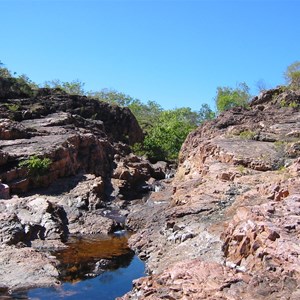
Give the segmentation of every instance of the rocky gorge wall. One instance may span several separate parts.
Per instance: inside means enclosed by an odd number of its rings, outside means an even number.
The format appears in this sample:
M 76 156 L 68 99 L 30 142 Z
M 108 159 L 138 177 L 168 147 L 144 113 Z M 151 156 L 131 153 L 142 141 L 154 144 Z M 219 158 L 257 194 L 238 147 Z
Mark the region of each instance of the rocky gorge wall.
M 122 299 L 279 299 L 295 300 L 300 298 L 299 240 L 300 206 L 299 174 L 300 166 L 300 92 L 279 88 L 267 91 L 254 98 L 248 108 L 233 108 L 201 126 L 189 135 L 181 150 L 175 178 L 162 180 L 167 172 L 167 164 L 162 162 L 155 165 L 131 153 L 129 145 L 143 138 L 141 130 L 129 110 L 113 106 L 80 96 L 70 96 L 58 90 L 41 89 L 34 94 L 23 94 L 5 82 L 5 89 L 0 92 L 0 180 L 9 190 L 3 193 L 5 199 L 0 200 L 0 292 L 36 286 L 59 285 L 58 261 L 50 254 L 49 249 L 63 248 L 65 240 L 72 234 L 108 233 L 121 226 L 136 232 L 129 240 L 129 244 L 147 264 L 148 276 L 136 280 L 132 291 Z M 19 163 L 33 156 L 50 159 L 51 163 L 48 171 L 36 177 Z M 118 217 L 124 224 L 108 216 L 112 210 L 118 211 Z M 141 199 L 143 192 L 150 185 L 155 191 Z
M 130 239 L 130 244 L 147 263 L 149 276 L 135 281 L 133 290 L 121 299 L 235 299 L 284 299 L 295 300 L 300 298 L 300 250 L 299 246 L 300 202 L 300 156 L 300 91 L 293 91 L 282 88 L 277 88 L 265 92 L 254 98 L 248 108 L 234 108 L 221 114 L 215 119 L 204 124 L 189 135 L 181 149 L 178 168 L 174 180 L 160 192 L 152 193 L 145 205 L 136 206 L 127 217 L 127 226 L 139 231 Z
M 18 85 L 14 82 L 0 80 L 0 254 L 1 258 L 0 279 L 0 292 L 32 287 L 59 284 L 58 262 L 48 251 L 67 247 L 64 243 L 70 235 L 107 234 L 124 227 L 124 220 L 129 211 L 130 200 L 141 197 L 156 179 L 164 178 L 166 166 L 163 162 L 155 165 L 131 153 L 130 145 L 143 139 L 142 131 L 130 110 L 81 96 L 69 95 L 60 90 L 42 89 L 28 93 L 18 90 Z M 118 215 L 113 218 L 108 214 L 114 209 Z M 50 164 L 44 169 L 40 166 L 46 161 Z

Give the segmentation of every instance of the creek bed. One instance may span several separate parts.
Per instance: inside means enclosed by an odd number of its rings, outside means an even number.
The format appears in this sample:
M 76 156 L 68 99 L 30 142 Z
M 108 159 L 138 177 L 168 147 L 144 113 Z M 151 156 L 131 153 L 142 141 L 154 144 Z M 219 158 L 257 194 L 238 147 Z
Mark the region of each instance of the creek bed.
M 84 300 L 93 299 L 109 300 L 121 296 L 132 289 L 132 280 L 145 275 L 145 268 L 144 264 L 127 245 L 128 234 L 120 232 L 110 236 L 103 236 L 95 235 L 91 236 L 71 237 L 68 242 L 68 248 L 52 253 L 57 257 L 60 262 L 59 270 L 61 275 L 60 279 L 63 283 L 59 287 L 43 288 L 39 288 L 13 293 L 10 299 L 50 300 L 60 299 L 73 300 L 86 299 Z

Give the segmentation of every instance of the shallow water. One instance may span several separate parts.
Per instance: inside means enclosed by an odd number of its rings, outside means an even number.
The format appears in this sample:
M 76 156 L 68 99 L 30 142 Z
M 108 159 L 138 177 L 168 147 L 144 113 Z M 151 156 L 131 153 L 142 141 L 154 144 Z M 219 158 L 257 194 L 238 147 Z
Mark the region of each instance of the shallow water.
M 74 300 L 89 299 L 110 300 L 120 296 L 131 290 L 133 280 L 145 275 L 145 267 L 143 262 L 127 247 L 127 235 L 116 235 L 112 236 L 90 236 L 70 239 L 69 248 L 55 253 L 61 263 L 60 271 L 63 284 L 57 288 L 38 288 L 12 294 L 12 299 L 50 300 L 61 299 Z

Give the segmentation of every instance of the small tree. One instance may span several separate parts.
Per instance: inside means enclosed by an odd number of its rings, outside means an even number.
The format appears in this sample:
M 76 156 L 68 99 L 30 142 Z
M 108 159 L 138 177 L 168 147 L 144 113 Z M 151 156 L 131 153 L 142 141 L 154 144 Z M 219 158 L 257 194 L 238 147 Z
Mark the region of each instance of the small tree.
M 246 106 L 248 103 L 251 97 L 249 92 L 249 88 L 246 83 L 239 83 L 235 89 L 228 87 L 218 87 L 217 90 L 217 95 L 215 99 L 216 103 L 216 106 L 219 113 L 229 109 L 233 107 L 240 106 Z
M 208 104 L 204 103 L 205 104 L 202 104 L 200 109 L 198 113 L 198 120 L 200 124 L 208 120 L 210 120 L 214 119 L 216 114 L 215 113 L 210 107 Z
M 257 84 L 255 84 L 258 91 L 259 93 L 260 91 L 260 93 L 265 91 L 267 90 L 267 86 L 266 82 L 262 79 L 259 80 L 255 83 Z
M 153 123 L 151 127 L 147 129 L 145 139 L 142 145 L 135 149 L 145 153 L 150 159 L 155 160 L 177 159 L 181 147 L 189 132 L 197 127 L 198 123 L 197 113 L 192 111 L 190 108 L 185 107 L 171 110 L 162 111 L 158 117 L 157 121 Z
M 300 61 L 297 61 L 288 66 L 284 74 L 284 76 L 288 85 L 293 88 L 300 88 Z

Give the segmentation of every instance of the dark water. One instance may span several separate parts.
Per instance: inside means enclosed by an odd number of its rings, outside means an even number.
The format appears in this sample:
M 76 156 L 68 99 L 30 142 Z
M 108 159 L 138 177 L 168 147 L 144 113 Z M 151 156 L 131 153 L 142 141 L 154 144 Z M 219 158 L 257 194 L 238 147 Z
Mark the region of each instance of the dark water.
M 131 290 L 133 280 L 145 275 L 145 268 L 144 264 L 127 246 L 127 235 L 115 236 L 106 237 L 98 236 L 93 236 L 76 238 L 70 241 L 68 249 L 60 251 L 55 254 L 61 262 L 60 268 L 62 285 L 55 288 L 38 288 L 27 291 L 19 292 L 11 295 L 13 299 L 49 300 L 57 299 L 74 300 L 89 299 L 110 300 L 120 296 Z

